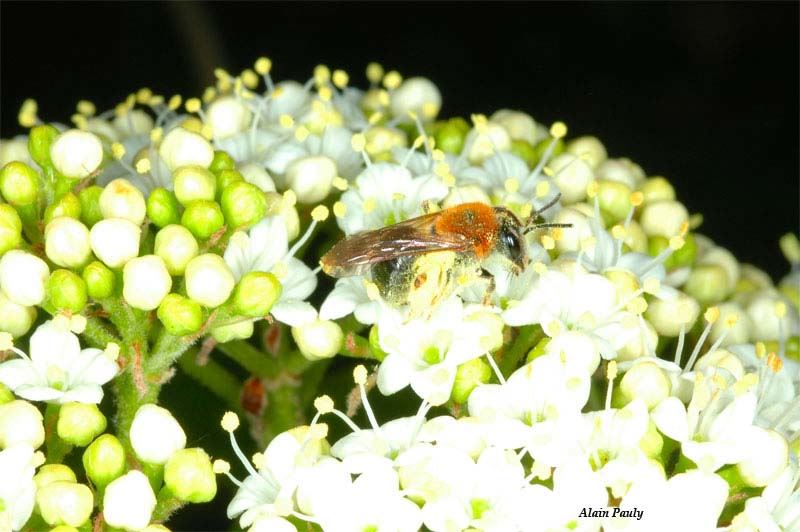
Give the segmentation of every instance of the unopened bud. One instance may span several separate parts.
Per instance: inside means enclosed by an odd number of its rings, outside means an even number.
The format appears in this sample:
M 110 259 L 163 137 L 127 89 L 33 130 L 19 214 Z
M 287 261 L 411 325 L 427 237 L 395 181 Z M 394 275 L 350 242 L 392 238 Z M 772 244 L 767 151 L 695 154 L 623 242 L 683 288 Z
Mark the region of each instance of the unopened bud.
M 9 203 L 2 203 L 0 206 L 0 256 L 2 256 L 5 252 L 19 247 L 22 242 L 22 222 L 16 210 Z
M 67 403 L 60 407 L 57 428 L 57 432 L 60 438 L 67 442 L 80 447 L 88 445 L 95 437 L 103 432 L 107 425 L 107 420 L 95 404 Z
M 235 289 L 232 300 L 236 313 L 250 317 L 262 317 L 267 315 L 274 304 L 279 299 L 282 289 L 282 285 L 272 273 L 264 272 L 249 272 L 242 277 Z
M 473 390 L 479 385 L 487 383 L 492 376 L 492 369 L 482 356 L 471 360 L 458 366 L 452 391 L 451 398 L 457 403 L 464 404 Z
M 36 171 L 24 163 L 19 161 L 13 161 L 6 164 L 0 171 L 0 192 L 7 202 L 16 206 L 23 206 L 32 204 L 38 198 L 39 184 L 40 178 Z
M 635 399 L 641 399 L 650 410 L 665 398 L 669 396 L 671 391 L 671 382 L 662 370 L 653 362 L 635 363 L 624 375 L 620 383 L 620 391 L 626 403 Z
M 99 261 L 94 261 L 85 267 L 82 274 L 82 278 L 86 284 L 87 294 L 94 299 L 101 299 L 109 297 L 113 294 L 115 282 L 115 278 L 113 272 L 107 267 Z
M 228 227 L 238 229 L 246 229 L 257 223 L 264 217 L 267 207 L 267 201 L 262 190 L 255 185 L 242 181 L 230 185 L 223 189 L 220 201 L 222 211 Z
M 254 329 L 253 320 L 242 320 L 229 324 L 216 327 L 211 330 L 211 335 L 214 340 L 221 344 L 236 340 L 241 340 L 249 338 L 253 335 Z
M 103 219 L 102 212 L 100 208 L 100 197 L 104 188 L 94 185 L 81 189 L 78 195 L 78 199 L 80 204 L 80 219 L 86 226 L 91 228 L 93 225 Z
M 71 192 L 68 192 L 46 208 L 44 213 L 43 220 L 45 224 L 49 224 L 53 220 L 60 217 L 68 217 L 79 221 L 81 214 L 81 206 L 80 201 L 76 195 Z
M 311 204 L 319 202 L 325 199 L 331 190 L 333 180 L 336 176 L 336 165 L 331 159 L 325 156 L 309 156 L 296 159 L 289 164 L 286 169 L 286 179 L 287 183 L 297 196 L 298 203 Z
M 189 230 L 180 225 L 172 224 L 165 227 L 158 232 L 155 238 L 154 249 L 154 253 L 163 259 L 171 275 L 183 275 L 185 268 L 189 261 L 195 257 L 198 253 L 199 247 L 196 240 Z
M 78 220 L 67 217 L 58 217 L 47 224 L 45 231 L 45 250 L 48 258 L 57 265 L 65 267 L 74 268 L 82 266 L 89 258 L 91 254 L 91 250 L 89 230 Z
M 203 326 L 203 314 L 201 306 L 195 301 L 173 293 L 166 296 L 162 301 L 158 308 L 157 316 L 164 326 L 168 333 L 174 336 L 182 336 L 195 333 Z
M 181 166 L 192 165 L 197 165 L 207 169 L 214 158 L 214 151 L 211 145 L 202 135 L 188 131 L 180 126 L 172 130 L 164 137 L 159 148 L 159 154 L 168 168 L 173 171 Z
M 50 148 L 50 157 L 53 164 L 60 174 L 72 178 L 81 179 L 87 177 L 96 171 L 102 161 L 103 155 L 102 145 L 98 137 L 92 133 L 76 129 L 72 129 L 61 134 L 55 139 Z
M 229 267 L 219 255 L 213 254 L 203 254 L 191 260 L 187 265 L 185 271 L 185 277 L 187 293 L 190 298 L 207 307 L 212 308 L 219 306 L 227 300 L 235 286 L 235 279 Z
M 181 449 L 174 453 L 165 464 L 164 473 L 164 483 L 179 500 L 192 503 L 201 503 L 211 501 L 216 494 L 216 479 L 210 459 L 206 453 L 200 448 Z
M 128 530 L 140 530 L 145 528 L 151 520 L 153 511 L 156 505 L 156 498 L 146 476 L 138 470 L 132 470 L 111 482 L 106 488 L 103 499 L 102 511 L 105 522 L 111 526 Z
M 117 438 L 110 434 L 103 434 L 92 442 L 83 453 L 82 462 L 87 475 L 94 485 L 102 487 L 118 477 L 125 471 L 126 465 L 124 448 Z
M 183 166 L 176 169 L 173 174 L 174 184 L 174 192 L 175 196 L 180 203 L 184 205 L 196 200 L 207 200 L 211 201 L 215 199 L 216 189 L 216 177 L 208 170 L 203 167 L 195 165 Z
M 441 107 L 441 93 L 434 83 L 423 77 L 413 77 L 406 80 L 390 94 L 390 107 L 394 117 L 404 121 L 410 121 L 409 113 L 414 113 L 419 116 L 422 121 L 434 120 Z
M 201 240 L 207 239 L 219 230 L 224 226 L 224 218 L 220 205 L 213 201 L 197 200 L 188 204 L 181 218 L 181 224 L 191 231 L 194 236 Z
M 18 338 L 24 335 L 29 331 L 37 316 L 36 307 L 20 305 L 12 301 L 0 289 L 0 331 L 4 331 L 10 334 L 14 338 Z
M 130 260 L 126 263 L 123 270 L 123 296 L 126 302 L 133 307 L 142 310 L 154 310 L 169 292 L 172 286 L 172 280 L 162 258 L 155 255 L 147 255 Z
M 447 153 L 453 154 L 457 154 L 461 153 L 465 143 L 466 136 L 470 129 L 466 121 L 460 118 L 453 118 L 441 125 L 436 131 L 434 135 L 435 143 L 438 148 Z
M 579 156 L 571 153 L 564 153 L 553 158 L 546 164 L 553 172 L 553 179 L 562 195 L 562 201 L 568 204 L 582 201 L 586 196 L 587 187 L 594 179 L 594 172 L 590 164 Z M 612 207 L 615 211 L 620 209 L 619 204 L 620 202 L 613 190 L 606 190 L 606 208 Z M 601 207 L 605 207 L 602 200 Z M 619 194 L 624 194 L 622 190 Z
M 681 293 L 675 299 L 656 299 L 650 302 L 649 306 L 645 312 L 645 316 L 654 327 L 659 335 L 674 337 L 679 335 L 681 330 L 687 331 L 691 330 L 699 315 L 700 311 L 700 307 L 694 299 Z
M 725 298 L 727 291 L 727 277 L 725 271 L 722 267 L 715 265 L 696 265 L 692 270 L 683 288 L 686 293 L 696 299 L 700 304 L 705 306 L 714 304 L 720 302 Z
M 746 442 L 742 442 L 742 448 L 748 449 L 748 456 L 737 465 L 737 469 L 742 478 L 750 487 L 764 487 L 773 480 L 786 468 L 789 458 L 789 450 L 787 441 L 781 434 L 775 431 L 754 426 L 748 428 L 749 433 Z
M 639 190 L 643 193 L 645 204 L 650 204 L 662 201 L 674 201 L 676 196 L 674 189 L 667 179 L 661 176 L 657 176 L 646 180 Z
M 574 139 L 569 142 L 566 147 L 566 151 L 578 157 L 587 163 L 591 168 L 596 168 L 607 159 L 607 151 L 605 147 L 597 137 L 591 136 L 582 136 Z
M 643 209 L 640 222 L 645 233 L 651 236 L 661 236 L 669 238 L 680 234 L 685 223 L 688 222 L 688 212 L 681 202 L 665 200 L 653 203 L 646 203 Z
M 28 144 L 28 150 L 33 160 L 43 168 L 51 167 L 53 165 L 50 154 L 51 147 L 54 141 L 61 133 L 56 128 L 48 124 L 44 125 L 39 125 L 34 127 L 30 130 Z
M 157 227 L 164 227 L 171 224 L 177 224 L 180 220 L 180 207 L 177 199 L 173 193 L 161 187 L 152 190 L 147 200 L 146 209 L 147 216 Z
M 169 411 L 164 408 L 151 404 L 145 404 L 138 409 L 134 417 L 130 431 L 131 444 L 138 458 L 148 463 L 155 464 L 164 464 L 176 451 L 185 447 L 186 441 L 186 436 L 183 430 Z
M 49 484 L 56 482 L 77 482 L 76 476 L 71 468 L 63 464 L 43 464 L 38 470 L 34 478 L 37 489 L 40 489 Z
M 0 449 L 4 449 L 20 443 L 28 445 L 35 449 L 43 444 L 45 435 L 42 415 L 38 409 L 29 402 L 22 400 L 13 400 L 0 405 Z
M 313 321 L 300 326 L 292 327 L 291 332 L 292 336 L 297 344 L 299 349 L 303 356 L 310 360 L 319 360 L 333 357 L 341 349 L 344 339 L 344 335 L 340 326 L 333 321 L 317 319 Z
M 87 290 L 86 285 L 82 278 L 70 270 L 60 269 L 54 271 L 49 278 L 47 284 L 47 289 L 49 301 L 56 310 L 64 310 L 74 313 L 79 313 L 85 306 L 87 302 Z
M 625 219 L 630 211 L 632 206 L 630 201 L 632 190 L 630 186 L 624 183 L 607 179 L 602 179 L 597 181 L 598 185 L 598 198 L 601 211 L 610 226 Z
M 45 298 L 45 284 L 50 272 L 46 263 L 36 256 L 21 250 L 12 250 L 5 253 L 0 259 L 0 290 L 13 302 L 19 305 L 28 306 L 39 305 Z
M 127 180 L 122 178 L 117 178 L 105 186 L 99 198 L 100 210 L 105 218 L 123 218 L 138 226 L 143 223 L 146 213 L 146 205 L 142 193 Z
M 86 485 L 65 481 L 57 481 L 48 484 L 37 491 L 36 496 L 36 504 L 43 519 L 50 525 L 63 525 L 75 527 L 79 527 L 87 522 L 93 510 L 94 500 L 91 490 Z

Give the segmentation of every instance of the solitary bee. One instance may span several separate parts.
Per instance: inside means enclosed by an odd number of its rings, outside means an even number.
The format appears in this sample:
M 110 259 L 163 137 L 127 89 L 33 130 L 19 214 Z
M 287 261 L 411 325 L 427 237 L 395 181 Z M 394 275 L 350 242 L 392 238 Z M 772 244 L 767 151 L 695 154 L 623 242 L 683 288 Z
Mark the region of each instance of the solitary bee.
M 481 203 L 466 203 L 375 230 L 354 234 L 337 243 L 321 259 L 322 269 L 330 276 L 339 278 L 369 273 L 384 300 L 395 307 L 410 305 L 412 316 L 423 314 L 458 288 L 470 284 L 481 277 L 490 283 L 484 301 L 488 302 L 494 289 L 494 278 L 484 267 L 491 261 L 499 261 L 505 270 L 517 275 L 525 269 L 529 261 L 523 235 L 537 228 L 569 226 L 564 224 L 536 223 L 539 215 L 558 201 L 558 196 L 540 210 L 535 212 L 523 223 L 514 213 L 503 207 L 494 207 Z

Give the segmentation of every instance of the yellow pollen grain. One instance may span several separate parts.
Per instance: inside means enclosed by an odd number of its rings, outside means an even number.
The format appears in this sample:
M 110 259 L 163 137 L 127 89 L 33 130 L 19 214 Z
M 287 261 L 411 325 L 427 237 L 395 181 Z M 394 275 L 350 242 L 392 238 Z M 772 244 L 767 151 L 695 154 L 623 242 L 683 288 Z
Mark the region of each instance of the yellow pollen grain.
M 213 72 L 215 76 L 218 80 L 227 80 L 231 78 L 230 74 L 224 69 L 220 67 L 216 67 Z
M 625 228 L 621 225 L 617 225 L 613 226 L 611 230 L 612 237 L 618 240 L 623 240 L 626 236 L 626 232 Z
M 215 474 L 224 474 L 229 473 L 230 469 L 230 465 L 227 461 L 220 459 L 216 459 L 212 465 L 212 469 Z
M 351 141 L 351 146 L 355 152 L 363 152 L 365 148 L 366 144 L 366 139 L 365 135 L 361 133 L 357 133 L 352 136 Z
M 725 318 L 725 323 L 726 327 L 730 329 L 734 327 L 738 321 L 739 317 L 738 314 L 732 313 Z
M 279 118 L 279 124 L 284 128 L 292 128 L 294 125 L 294 121 L 293 117 L 287 114 L 282 114 Z
M 486 116 L 482 114 L 471 114 L 471 121 L 476 128 L 487 126 L 488 120 Z
M 382 107 L 386 107 L 389 106 L 390 101 L 390 97 L 388 92 L 384 90 L 380 90 L 377 94 L 377 98 L 378 102 Z
M 309 136 L 310 135 L 310 131 L 305 127 L 303 126 L 299 126 L 295 131 L 294 135 L 296 139 L 300 142 L 302 142 L 306 140 Z
M 141 87 L 136 93 L 136 100 L 138 104 L 144 105 L 148 104 L 153 96 L 152 90 L 147 87 Z
M 713 306 L 708 308 L 704 314 L 704 318 L 710 325 L 716 322 L 720 315 L 720 311 L 718 307 Z
M 329 395 L 321 395 L 314 400 L 314 406 L 317 411 L 322 415 L 326 414 L 334 410 L 334 402 Z
M 553 138 L 559 139 L 565 137 L 567 133 L 567 128 L 566 124 L 560 121 L 556 121 L 558 122 L 553 123 L 550 129 L 550 133 Z
M 340 218 L 345 216 L 347 212 L 347 207 L 342 201 L 336 201 L 333 206 L 333 212 L 336 217 Z
M 776 316 L 780 319 L 784 318 L 786 316 L 787 312 L 787 307 L 785 303 L 781 301 L 780 301 L 775 304 L 774 311 Z
M 636 191 L 631 194 L 630 199 L 631 204 L 635 207 L 639 206 L 643 203 L 644 199 L 644 194 L 640 191 Z
M 332 99 L 333 93 L 329 86 L 323 86 L 318 89 L 318 95 L 321 100 L 328 102 Z
M 362 205 L 365 214 L 368 214 L 375 210 L 377 206 L 377 202 L 374 198 L 370 197 L 365 199 Z
M 689 229 L 689 223 L 687 222 L 683 222 L 680 227 L 679 231 L 679 235 L 683 237 L 684 236 L 688 233 Z
M 183 101 L 181 96 L 176 94 L 171 97 L 170 98 L 167 105 L 170 110 L 175 111 L 180 108 L 182 101 Z
M 645 299 L 641 297 L 638 297 L 629 303 L 628 308 L 632 313 L 639 315 L 644 313 L 647 309 L 648 305 Z
M 254 466 L 258 469 L 262 469 L 265 463 L 265 458 L 263 454 L 259 452 L 255 452 L 252 456 L 251 460 Z
M 77 103 L 76 109 L 79 113 L 87 117 L 92 116 L 96 113 L 96 109 L 95 104 L 90 101 L 86 100 L 82 100 Z
M 238 428 L 240 423 L 237 414 L 231 411 L 227 411 L 223 416 L 221 422 L 221 426 L 225 431 L 230 433 L 234 431 Z
M 150 138 L 151 142 L 155 143 L 159 142 L 162 138 L 163 134 L 163 129 L 159 127 L 158 128 L 154 128 L 150 133 Z
M 120 117 L 125 116 L 129 111 L 129 109 L 125 106 L 124 102 L 116 105 L 114 110 L 115 114 L 115 116 Z
M 135 106 L 136 100 L 136 95 L 132 93 L 127 96 L 125 102 L 124 101 L 125 106 L 129 109 L 131 109 Z
M 385 88 L 389 90 L 393 90 L 399 87 L 402 82 L 402 76 L 397 71 L 393 70 L 385 74 L 383 78 L 383 84 Z
M 332 79 L 333 83 L 337 88 L 342 89 L 346 87 L 349 81 L 349 76 L 346 71 L 340 69 L 336 69 L 332 75 Z
M 359 365 L 354 369 L 353 374 L 354 381 L 357 385 L 361 386 L 366 384 L 368 374 L 365 365 Z
M 766 362 L 767 366 L 775 373 L 779 372 L 782 368 L 783 364 L 782 359 L 778 355 L 772 352 L 767 355 Z
M 541 238 L 541 243 L 544 249 L 547 250 L 551 250 L 555 248 L 555 240 L 549 235 L 543 235 Z
M 431 156 L 433 160 L 438 162 L 442 161 L 445 161 L 446 157 L 446 155 L 442 150 L 438 149 L 434 149 L 432 152 Z
M 448 164 L 444 162 L 438 162 L 434 167 L 434 174 L 440 177 L 444 177 L 450 173 L 450 168 Z
M 313 209 L 311 213 L 312 219 L 318 222 L 324 221 L 328 218 L 329 214 L 329 209 L 324 205 L 318 205 Z
M 382 65 L 376 62 L 372 62 L 367 65 L 366 70 L 366 76 L 369 81 L 374 84 L 379 83 L 382 78 L 384 74 L 384 69 Z
M 257 74 L 253 70 L 249 69 L 242 70 L 241 76 L 242 82 L 247 89 L 253 89 L 257 87 L 259 83 L 259 78 Z
M 519 190 L 520 184 L 518 179 L 512 177 L 505 180 L 504 185 L 505 190 L 509 193 L 515 193 Z
M 336 176 L 332 181 L 332 185 L 336 190 L 344 191 L 348 189 L 349 185 L 348 181 L 342 177 Z
M 152 107 L 158 106 L 164 104 L 164 96 L 162 95 L 154 95 L 148 100 L 147 105 L 148 105 Z
M 151 168 L 150 159 L 144 158 L 136 162 L 135 167 L 136 171 L 141 174 L 145 174 L 149 172 Z
M 330 70 L 327 66 L 323 64 L 318 64 L 314 69 L 313 75 L 315 82 L 318 86 L 326 84 L 330 79 Z
M 271 70 L 272 66 L 272 62 L 268 57 L 262 56 L 257 59 L 254 65 L 255 71 L 262 76 L 268 74 Z

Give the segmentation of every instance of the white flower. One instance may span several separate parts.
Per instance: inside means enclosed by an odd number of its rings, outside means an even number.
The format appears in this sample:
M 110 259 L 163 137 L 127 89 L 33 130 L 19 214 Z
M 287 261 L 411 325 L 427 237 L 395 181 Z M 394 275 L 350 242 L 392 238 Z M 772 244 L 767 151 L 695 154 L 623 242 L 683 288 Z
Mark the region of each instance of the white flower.
M 87 131 L 72 129 L 59 135 L 54 141 L 50 149 L 50 154 L 54 167 L 63 175 L 75 179 L 87 177 L 97 169 L 102 161 L 103 155 L 102 144 L 97 136 Z
M 788 463 L 782 472 L 763 491 L 760 496 L 752 497 L 746 500 L 744 511 L 732 520 L 731 532 L 736 532 L 754 530 L 776 532 L 794 530 L 800 521 L 800 474 L 796 459 Z
M 103 396 L 102 386 L 116 375 L 119 368 L 110 353 L 92 348 L 81 350 L 77 336 L 64 329 L 57 323 L 50 321 L 38 327 L 30 339 L 30 358 L 17 348 L 11 348 L 23 358 L 0 363 L 0 381 L 14 391 L 15 394 L 28 400 L 53 402 L 62 404 L 68 402 L 99 403 Z
M 250 229 L 249 233 L 237 232 L 231 238 L 224 254 L 224 258 L 237 281 L 246 273 L 252 271 L 272 272 L 282 284 L 281 296 L 270 310 L 275 319 L 292 326 L 298 326 L 317 318 L 316 310 L 305 300 L 316 288 L 317 279 L 313 271 L 301 261 L 293 256 L 310 235 L 311 229 L 289 249 L 285 223 L 280 216 L 268 216 Z
M 120 528 L 131 531 L 137 531 L 145 528 L 149 523 L 156 505 L 156 498 L 146 476 L 138 470 L 132 470 L 111 482 L 106 488 L 103 499 L 102 511 L 105 522 L 114 527 Z
M 9 300 L 18 305 L 27 306 L 39 305 L 45 298 L 45 286 L 50 273 L 48 266 L 43 260 L 31 254 L 21 250 L 9 250 L 0 259 L 0 288 Z
M 182 428 L 169 411 L 164 408 L 151 404 L 141 405 L 135 415 L 130 430 L 130 436 L 131 444 L 137 456 L 143 461 L 153 464 L 164 464 L 176 451 L 184 448 L 186 443 L 186 436 Z
M 0 452 L 0 476 L 3 480 L 0 484 L 0 529 L 17 531 L 21 529 L 31 516 L 35 503 L 36 485 L 33 479 L 36 468 L 44 462 L 44 456 L 26 444 L 18 444 L 7 448 Z

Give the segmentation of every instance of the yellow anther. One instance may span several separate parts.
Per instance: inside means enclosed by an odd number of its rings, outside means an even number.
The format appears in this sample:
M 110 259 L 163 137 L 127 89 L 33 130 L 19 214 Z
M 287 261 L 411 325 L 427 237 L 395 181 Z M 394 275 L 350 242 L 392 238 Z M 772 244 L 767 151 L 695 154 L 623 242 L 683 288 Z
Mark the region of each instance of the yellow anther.
M 599 189 L 599 184 L 597 181 L 593 180 L 587 186 L 586 192 L 588 197 L 593 198 L 598 195 Z
M 262 453 L 258 452 L 257 452 L 252 455 L 251 461 L 256 468 L 257 469 L 262 469 L 265 463 L 265 457 Z
M 335 216 L 340 218 L 345 216 L 347 212 L 347 207 L 342 201 L 336 201 L 333 206 L 333 211 Z
M 163 136 L 163 129 L 159 127 L 151 130 L 150 134 L 150 138 L 151 142 L 156 143 L 160 142 Z
M 412 144 L 412 149 L 416 150 L 420 148 L 425 142 L 427 138 L 425 135 L 418 135 L 414 140 Z
M 202 101 L 207 104 L 212 102 L 216 97 L 217 93 L 215 87 L 206 87 L 203 93 L 202 97 Z
M 758 375 L 755 373 L 747 373 L 738 380 L 738 381 L 733 384 L 732 388 L 736 396 L 740 396 L 757 386 L 759 381 Z
M 294 118 L 290 115 L 286 114 L 282 114 L 279 118 L 279 124 L 284 128 L 292 128 L 294 125 Z
M 213 129 L 211 125 L 209 124 L 203 124 L 201 128 L 200 129 L 200 134 L 207 140 L 212 140 L 214 136 L 213 133 Z
M 254 65 L 255 71 L 262 76 L 267 74 L 271 71 L 272 65 L 271 60 L 267 57 L 262 56 L 257 59 Z
M 780 319 L 784 318 L 786 316 L 787 312 L 787 308 L 786 304 L 782 301 L 780 301 L 775 304 L 774 311 L 776 316 Z
M 220 67 L 216 68 L 215 68 L 213 72 L 215 76 L 218 80 L 229 80 L 231 77 L 229 73 L 224 69 Z
M 782 368 L 783 364 L 782 359 L 778 355 L 771 351 L 767 356 L 766 361 L 766 365 L 775 373 L 779 372 Z
M 313 74 L 314 79 L 317 86 L 325 85 L 330 79 L 330 71 L 328 67 L 324 64 L 320 64 L 315 67 Z
M 88 126 L 87 118 L 83 115 L 75 113 L 71 117 L 71 121 L 75 124 L 78 129 L 86 130 Z
M 429 119 L 434 118 L 437 114 L 439 109 L 438 105 L 432 102 L 425 102 L 422 106 L 422 111 L 424 118 Z
M 376 62 L 372 62 L 367 65 L 366 70 L 366 76 L 370 83 L 376 84 L 380 82 L 383 77 L 384 73 L 384 69 L 382 65 Z
M 329 209 L 324 205 L 318 205 L 313 209 L 311 213 L 312 219 L 318 222 L 323 222 L 328 218 L 329 214 Z
M 617 375 L 618 371 L 617 362 L 613 360 L 608 362 L 606 374 L 607 379 L 610 381 L 615 379 Z
M 246 88 L 250 89 L 254 89 L 258 86 L 260 79 L 258 75 L 254 71 L 250 69 L 244 69 L 240 75 L 242 82 Z
M 136 171 L 141 174 L 145 174 L 149 172 L 151 168 L 151 164 L 149 158 L 143 158 L 136 162 L 135 167 Z
M 357 385 L 361 386 L 366 384 L 368 375 L 366 367 L 363 365 L 357 365 L 353 372 L 353 376 L 354 380 Z
M 542 170 L 545 176 L 550 177 L 554 177 L 555 173 L 552 168 L 548 166 L 543 166 Z
M 441 177 L 443 181 L 443 182 L 446 186 L 451 187 L 455 186 L 456 182 L 455 176 L 451 173 L 449 173 Z
M 681 224 L 679 231 L 679 235 L 683 237 L 684 236 L 688 233 L 689 229 L 689 223 L 690 222 L 686 221 Z
M 231 433 L 238 428 L 240 423 L 239 418 L 236 413 L 229 411 L 222 416 L 221 425 L 223 429 L 227 432 Z
M 169 100 L 167 105 L 170 110 L 175 111 L 180 108 L 182 102 L 182 98 L 181 96 L 177 94 L 172 96 Z
M 377 112 L 372 113 L 368 119 L 368 123 L 373 126 L 379 123 L 384 117 L 383 113 L 379 112 L 375 111 Z
M 136 101 L 141 105 L 147 105 L 150 101 L 153 96 L 152 90 L 146 87 L 141 87 L 136 93 Z
M 333 96 L 333 93 L 330 87 L 326 86 L 321 86 L 318 90 L 318 95 L 320 99 L 325 102 L 330 102 Z
M 332 181 L 332 185 L 336 190 L 344 191 L 348 189 L 349 185 L 348 181 L 342 177 L 336 176 Z
M 293 207 L 297 201 L 297 197 L 294 191 L 290 190 L 285 191 L 283 195 L 282 203 L 285 208 Z
M 630 199 L 631 204 L 635 207 L 639 206 L 643 203 L 644 199 L 644 194 L 640 191 L 636 191 L 631 194 Z
M 624 226 L 617 224 L 611 228 L 611 233 L 613 237 L 618 240 L 623 240 L 626 235 L 626 231 Z
M 13 346 L 13 338 L 10 333 L 6 332 L 0 332 L 0 351 L 5 351 L 11 349 Z
M 186 111 L 190 113 L 194 113 L 198 112 L 201 108 L 201 102 L 199 98 L 191 98 L 185 101 L 185 107 Z
M 505 190 L 509 193 L 515 193 L 519 190 L 520 186 L 519 180 L 515 178 L 509 178 L 504 181 L 504 186 Z
M 361 133 L 357 133 L 352 136 L 351 141 L 351 145 L 354 151 L 359 152 L 364 152 L 366 145 L 366 139 L 365 135 Z
M 227 461 L 220 459 L 216 459 L 212 465 L 212 469 L 215 474 L 225 474 L 230 472 L 230 465 Z
M 125 104 L 124 105 L 124 102 L 116 105 L 114 110 L 115 114 L 115 116 L 119 117 L 124 116 L 129 112 L 129 110 Z
M 796 264 L 800 263 L 800 241 L 796 235 L 792 233 L 787 233 L 780 238 L 779 243 L 780 248 L 785 258 L 792 264 Z
M 560 121 L 558 121 L 553 123 L 550 129 L 550 133 L 553 138 L 559 139 L 565 137 L 567 133 L 567 128 L 566 124 Z
M 438 149 L 434 149 L 432 152 L 431 156 L 433 160 L 438 162 L 447 160 L 446 159 L 446 155 L 445 154 L 442 150 Z
M 661 284 L 658 278 L 646 278 L 643 283 L 643 289 L 645 293 L 652 294 L 656 294 L 660 289 Z
M 106 346 L 104 351 L 104 355 L 108 357 L 109 359 L 113 360 L 117 360 L 120 352 L 120 347 L 117 343 L 109 342 Z
M 370 300 L 375 301 L 380 300 L 380 292 L 376 284 L 370 281 L 366 280 L 365 279 L 364 283 L 367 295 Z
M 549 235 L 542 235 L 541 239 L 541 243 L 544 249 L 547 250 L 551 250 L 555 248 L 555 240 Z
M 296 139 L 300 142 L 302 142 L 306 140 L 310 135 L 310 131 L 305 127 L 303 126 L 299 126 L 295 131 L 294 135 Z
M 38 105 L 36 101 L 32 99 L 26 99 L 21 106 L 18 116 L 18 121 L 21 126 L 28 128 L 35 126 L 38 120 L 37 114 L 38 110 Z
M 399 87 L 402 82 L 402 76 L 397 71 L 393 70 L 386 74 L 383 78 L 383 84 L 385 88 L 389 90 L 393 90 Z
M 342 89 L 346 87 L 349 81 L 349 75 L 344 70 L 338 69 L 332 73 L 332 79 L 333 83 L 337 88 Z
M 720 316 L 720 311 L 718 307 L 712 306 L 707 309 L 704 314 L 704 319 L 710 324 L 714 324 Z
M 87 117 L 92 116 L 96 113 L 96 109 L 95 104 L 90 101 L 86 100 L 82 100 L 77 103 L 76 109 L 79 113 Z
M 534 270 L 536 274 L 541 275 L 547 271 L 547 267 L 543 262 L 539 261 L 536 261 L 532 266 Z
M 377 94 L 378 99 L 378 103 L 383 107 L 385 107 L 389 106 L 390 102 L 390 97 L 388 92 L 384 90 L 380 90 Z
M 326 395 L 321 395 L 315 399 L 313 404 L 316 410 L 322 415 L 332 412 L 334 409 L 334 402 L 330 396 Z
M 669 241 L 669 247 L 673 250 L 678 250 L 683 247 L 685 243 L 685 239 L 681 236 L 673 236 Z
M 484 133 L 488 126 L 488 121 L 485 115 L 481 114 L 471 114 L 471 120 L 476 130 L 480 133 Z
M 629 311 L 635 314 L 639 315 L 644 313 L 647 309 L 648 305 L 646 301 L 643 297 L 636 297 L 629 303 L 627 307 Z
M 164 96 L 162 95 L 154 95 L 148 100 L 147 105 L 154 107 L 157 106 L 164 104 Z
M 450 173 L 450 168 L 448 164 L 444 162 L 439 162 L 434 165 L 434 174 L 440 177 L 444 177 Z
M 135 106 L 136 102 L 136 95 L 132 93 L 127 96 L 125 101 L 124 104 L 129 110 L 133 108 Z

